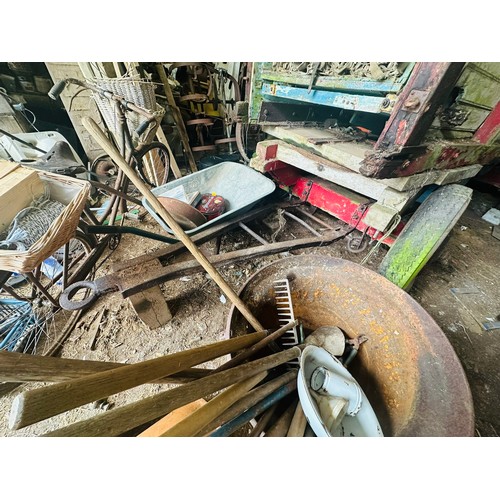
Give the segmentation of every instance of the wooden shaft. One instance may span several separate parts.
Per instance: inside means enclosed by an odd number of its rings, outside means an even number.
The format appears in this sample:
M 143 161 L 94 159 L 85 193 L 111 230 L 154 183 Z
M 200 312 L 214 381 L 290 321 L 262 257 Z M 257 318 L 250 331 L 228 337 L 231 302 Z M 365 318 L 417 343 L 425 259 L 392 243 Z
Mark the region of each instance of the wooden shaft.
M 231 421 L 225 424 L 213 432 L 209 437 L 227 437 L 232 435 L 243 425 L 277 403 L 291 393 L 296 390 L 296 380 L 292 380 L 279 388 L 242 414 Z
M 279 401 L 275 403 L 264 412 L 254 428 L 247 437 L 260 437 L 260 434 L 263 432 L 273 416 L 278 406 Z
M 218 417 L 213 420 L 198 432 L 197 436 L 206 436 L 219 427 L 224 425 L 242 415 L 280 387 L 297 378 L 297 370 L 291 370 L 276 378 L 252 390 L 244 397 L 234 404 Z M 252 419 L 250 418 L 242 419 L 242 425 Z
M 166 376 L 246 347 L 259 340 L 266 334 L 255 333 L 239 337 L 133 364 L 111 369 L 104 372 L 87 375 L 71 381 L 59 383 L 25 392 L 19 395 L 13 400 L 9 424 L 11 429 L 19 429 L 90 402 L 105 398 L 108 396 Z
M 171 412 L 151 426 L 146 429 L 136 437 L 160 437 L 162 434 L 182 420 L 207 403 L 203 398 L 200 398 Z
M 291 423 L 286 436 L 289 437 L 303 437 L 304 435 L 307 424 L 307 420 L 303 411 L 302 406 L 300 400 L 299 400 L 296 407 Z
M 175 409 L 206 396 L 263 371 L 271 369 L 299 356 L 301 351 L 298 346 L 284 351 L 280 352 L 216 374 L 209 375 L 200 379 L 119 408 L 113 409 L 97 416 L 62 428 L 44 435 L 46 436 L 73 437 L 94 437 L 117 436 L 148 422 L 152 421 L 167 414 Z
M 231 386 L 211 400 L 208 403 L 162 434 L 162 437 L 192 437 L 196 435 L 200 429 L 207 425 L 221 414 L 228 408 L 239 400 L 267 376 L 268 372 L 264 371 Z
M 170 107 L 179 132 L 191 171 L 194 172 L 198 171 L 196 164 L 191 148 L 185 124 L 180 111 L 176 103 L 164 68 L 162 64 L 157 64 L 156 67 L 158 74 L 163 84 L 165 96 Z
M 215 268 L 193 242 L 180 226 L 158 200 L 151 192 L 149 188 L 139 177 L 133 168 L 126 162 L 112 143 L 107 138 L 95 122 L 89 117 L 85 117 L 81 120 L 85 127 L 115 163 L 127 176 L 135 186 L 148 201 L 157 214 L 165 221 L 172 230 L 177 238 L 181 241 L 207 272 L 245 318 L 256 331 L 264 329 L 239 297 L 225 281 Z
M 0 382 L 62 382 L 79 378 L 88 375 L 127 365 L 123 363 L 50 357 L 4 351 L 0 351 Z M 178 381 L 189 379 L 196 379 L 213 372 L 212 370 L 199 368 L 190 368 L 169 376 L 156 380 L 150 383 L 174 383 Z
M 290 322 L 274 332 L 264 338 L 263 339 L 237 355 L 216 369 L 215 368 L 214 373 L 236 366 L 240 364 L 245 360 L 249 358 L 267 346 L 272 342 L 280 337 L 284 334 L 291 328 L 295 326 L 299 323 L 299 320 L 295 320 Z
M 297 403 L 295 399 L 285 410 L 275 423 L 271 427 L 265 435 L 265 437 L 286 437 L 289 428 L 296 409 Z

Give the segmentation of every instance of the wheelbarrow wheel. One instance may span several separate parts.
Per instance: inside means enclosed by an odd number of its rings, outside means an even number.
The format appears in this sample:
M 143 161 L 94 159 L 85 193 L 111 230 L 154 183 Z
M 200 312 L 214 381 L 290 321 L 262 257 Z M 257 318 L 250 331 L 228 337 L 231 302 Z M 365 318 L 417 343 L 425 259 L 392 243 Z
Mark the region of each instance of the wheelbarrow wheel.
M 418 274 L 425 265 L 442 245 L 456 223 L 467 207 L 472 197 L 472 189 L 458 184 L 452 184 L 441 187 L 429 195 L 414 213 L 395 242 L 389 250 L 378 268 L 379 273 L 404 290 L 409 290 Z

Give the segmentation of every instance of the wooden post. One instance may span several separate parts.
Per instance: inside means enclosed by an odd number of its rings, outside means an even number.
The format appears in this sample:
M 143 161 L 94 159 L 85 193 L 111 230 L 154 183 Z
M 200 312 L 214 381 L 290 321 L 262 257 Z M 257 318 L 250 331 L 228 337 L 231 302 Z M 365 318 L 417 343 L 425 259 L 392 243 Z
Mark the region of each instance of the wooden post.
M 201 429 L 223 413 L 228 408 L 239 400 L 251 389 L 265 378 L 269 372 L 264 371 L 233 385 L 217 396 L 201 408 L 196 411 L 162 434 L 162 437 L 194 437 Z
M 265 333 L 255 333 L 231 339 L 137 363 L 116 368 L 100 373 L 85 376 L 75 380 L 27 391 L 17 396 L 13 401 L 9 423 L 11 429 L 19 429 L 79 406 L 166 376 L 246 347 L 264 337 Z
M 263 330 L 262 326 L 239 297 L 224 280 L 207 258 L 196 246 L 180 226 L 151 192 L 148 186 L 142 181 L 134 170 L 122 157 L 116 148 L 107 138 L 102 131 L 92 119 L 88 118 L 83 118 L 83 123 L 86 128 L 116 164 L 126 175 L 148 201 L 157 214 L 165 221 L 172 230 L 176 236 L 187 248 L 207 272 L 255 330 Z
M 453 88 L 466 63 L 454 62 L 419 62 L 415 66 L 406 85 L 401 93 L 387 122 L 375 146 L 375 150 L 399 147 L 414 146 L 420 144 L 433 120 L 436 112 Z
M 125 406 L 113 409 L 94 417 L 45 434 L 45 436 L 74 437 L 91 437 L 118 436 L 129 430 L 151 421 L 193 401 L 213 393 L 263 371 L 271 369 L 297 357 L 301 351 L 299 347 L 295 347 L 216 374 L 212 374 L 197 380 Z
M 157 64 L 156 67 L 158 74 L 162 82 L 164 88 L 164 92 L 168 103 L 172 110 L 175 122 L 180 135 L 183 146 L 186 153 L 191 171 L 194 172 L 198 171 L 192 152 L 185 124 L 180 111 L 176 103 L 164 68 L 162 64 Z

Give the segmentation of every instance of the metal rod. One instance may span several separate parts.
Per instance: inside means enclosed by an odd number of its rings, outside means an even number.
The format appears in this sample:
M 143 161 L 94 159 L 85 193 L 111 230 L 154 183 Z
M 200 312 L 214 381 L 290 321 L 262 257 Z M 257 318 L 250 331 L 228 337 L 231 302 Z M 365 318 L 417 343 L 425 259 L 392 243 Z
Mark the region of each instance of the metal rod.
M 305 210 L 299 207 L 294 207 L 295 209 L 296 210 L 305 216 L 318 223 L 328 229 L 333 230 L 336 228 L 332 226 L 331 226 L 319 218 L 309 213 Z
M 0 133 L 1 133 L 14 140 L 28 147 L 44 154 L 47 154 L 47 151 L 45 151 L 37 147 L 32 144 L 17 137 L 2 129 L 0 129 Z
M 27 278 L 34 286 L 37 289 L 56 307 L 59 308 L 59 305 L 57 301 L 50 295 L 46 289 L 41 283 L 34 275 L 33 273 L 26 273 Z
M 248 226 L 241 222 L 237 225 L 242 229 L 262 244 L 264 245 L 268 245 L 270 243 L 267 241 L 248 227 Z
M 283 215 L 284 215 L 296 221 L 302 225 L 317 237 L 321 237 L 321 234 L 304 221 L 302 220 L 298 217 L 284 210 Z

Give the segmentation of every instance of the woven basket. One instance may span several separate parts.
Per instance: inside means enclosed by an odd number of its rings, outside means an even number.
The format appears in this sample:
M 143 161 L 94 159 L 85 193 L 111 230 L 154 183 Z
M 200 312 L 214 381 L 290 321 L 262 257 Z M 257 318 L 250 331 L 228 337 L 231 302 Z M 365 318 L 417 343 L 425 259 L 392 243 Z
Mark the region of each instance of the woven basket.
M 75 234 L 82 211 L 89 196 L 91 186 L 89 182 L 83 180 L 71 178 L 61 175 L 37 171 L 40 177 L 48 186 L 50 193 L 50 198 L 63 203 L 66 207 L 50 226 L 47 232 L 26 251 L 21 252 L 13 250 L 0 250 L 0 270 L 22 273 L 31 272 L 47 258 L 69 241 Z
M 155 92 L 155 85 L 152 81 L 128 77 L 122 78 L 95 78 L 88 81 L 94 85 L 124 98 L 128 101 L 157 115 L 160 120 L 165 111 L 163 108 L 156 103 Z M 118 134 L 119 124 L 115 111 L 113 102 L 94 91 L 93 96 L 108 128 L 115 136 Z M 133 112 L 127 114 L 127 122 L 129 129 L 132 133 L 145 118 Z

